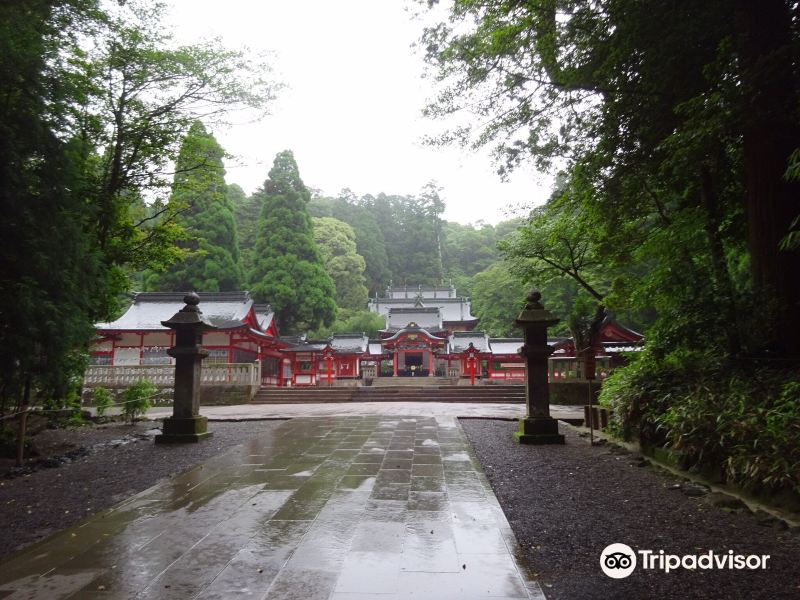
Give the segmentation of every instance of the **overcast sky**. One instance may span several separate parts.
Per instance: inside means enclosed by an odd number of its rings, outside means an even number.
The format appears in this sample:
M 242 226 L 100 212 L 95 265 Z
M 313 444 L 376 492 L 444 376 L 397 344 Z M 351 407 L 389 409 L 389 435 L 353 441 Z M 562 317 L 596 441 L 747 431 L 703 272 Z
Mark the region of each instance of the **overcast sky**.
M 423 60 L 410 46 L 418 39 L 423 25 L 410 17 L 408 0 L 223 0 L 168 0 L 175 34 L 181 43 L 219 36 L 228 47 L 239 49 L 245 46 L 255 52 L 270 51 L 276 75 L 285 85 L 268 116 L 253 124 L 242 116 L 228 128 L 213 130 L 223 147 L 237 158 L 227 161 L 227 182 L 240 184 L 249 194 L 262 184 L 277 152 L 290 148 L 294 153 L 305 184 L 333 196 L 346 187 L 358 194 L 417 194 L 425 183 L 434 179 L 443 189 L 441 194 L 446 203 L 445 219 L 465 223 L 483 220 L 493 224 L 508 217 L 507 206 L 541 204 L 549 193 L 549 179 L 529 169 L 516 172 L 509 182 L 501 182 L 486 152 L 476 153 L 454 147 L 434 148 L 423 146 L 421 137 L 442 126 L 420 116 L 426 99 L 433 95 L 430 81 L 422 78 Z

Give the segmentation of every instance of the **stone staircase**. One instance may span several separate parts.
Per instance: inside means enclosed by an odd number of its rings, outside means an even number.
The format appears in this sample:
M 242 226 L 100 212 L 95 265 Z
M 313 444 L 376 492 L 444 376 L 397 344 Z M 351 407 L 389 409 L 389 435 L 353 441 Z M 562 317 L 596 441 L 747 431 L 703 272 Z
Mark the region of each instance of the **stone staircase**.
M 251 402 L 257 404 L 308 403 L 365 402 L 465 402 L 488 403 L 525 403 L 525 387 L 520 385 L 432 386 L 412 386 L 404 384 L 398 386 L 356 387 L 286 388 L 262 387 Z
M 378 377 L 373 379 L 370 387 L 379 387 L 383 388 L 388 387 L 392 388 L 401 387 L 432 387 L 453 386 L 457 384 L 459 378 L 443 377 L 435 377 L 421 376 L 419 377 Z
M 299 387 L 293 388 L 261 387 L 252 400 L 251 404 L 318 403 L 326 403 L 349 402 L 357 388 L 353 387 Z

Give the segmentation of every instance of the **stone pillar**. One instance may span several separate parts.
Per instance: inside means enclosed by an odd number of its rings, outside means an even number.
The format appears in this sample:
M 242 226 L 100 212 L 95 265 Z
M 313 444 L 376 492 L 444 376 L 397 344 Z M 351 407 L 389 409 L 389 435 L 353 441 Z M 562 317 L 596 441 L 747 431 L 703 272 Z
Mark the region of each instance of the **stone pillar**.
M 559 434 L 557 421 L 550 416 L 549 403 L 548 359 L 553 350 L 547 345 L 547 328 L 559 322 L 540 302 L 541 294 L 537 291 L 532 291 L 527 298 L 528 302 L 515 322 L 524 332 L 524 344 L 520 352 L 525 359 L 526 371 L 526 394 L 527 416 L 519 421 L 519 431 L 513 435 L 520 443 L 535 444 L 565 444 L 564 435 Z
M 162 325 L 176 331 L 174 347 L 168 350 L 168 354 L 175 359 L 175 374 L 173 404 L 173 415 L 164 420 L 163 433 L 155 437 L 155 443 L 195 442 L 212 435 L 207 429 L 207 419 L 199 415 L 199 397 L 201 378 L 201 362 L 209 353 L 201 347 L 203 331 L 217 329 L 203 315 L 198 306 L 200 300 L 197 294 L 192 292 L 183 299 L 187 305 L 167 321 L 163 321 Z

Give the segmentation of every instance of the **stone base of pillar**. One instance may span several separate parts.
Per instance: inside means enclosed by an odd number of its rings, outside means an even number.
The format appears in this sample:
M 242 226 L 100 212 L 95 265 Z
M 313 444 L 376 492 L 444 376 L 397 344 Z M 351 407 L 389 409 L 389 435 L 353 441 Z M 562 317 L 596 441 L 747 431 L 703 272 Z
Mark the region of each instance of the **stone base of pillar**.
M 556 420 L 551 417 L 541 418 L 535 418 L 528 417 L 519 420 L 519 430 L 513 434 L 518 443 L 539 445 L 552 444 L 565 444 L 565 439 L 563 435 L 558 433 L 558 424 Z
M 163 429 L 163 433 L 155 437 L 155 443 L 184 443 L 199 442 L 200 440 L 213 436 L 212 432 L 207 431 L 207 418 L 202 416 L 195 416 L 197 417 L 182 418 L 169 417 L 164 420 Z

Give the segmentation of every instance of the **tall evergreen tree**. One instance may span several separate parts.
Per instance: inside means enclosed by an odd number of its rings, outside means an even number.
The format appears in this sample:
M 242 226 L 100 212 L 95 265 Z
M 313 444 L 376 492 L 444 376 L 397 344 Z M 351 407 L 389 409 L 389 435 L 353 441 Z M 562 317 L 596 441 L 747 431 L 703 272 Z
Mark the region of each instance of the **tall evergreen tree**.
M 249 276 L 251 290 L 258 301 L 269 301 L 276 312 L 278 326 L 283 333 L 331 324 L 336 316 L 335 287 L 324 267 L 314 240 L 311 219 L 307 209 L 310 193 L 302 182 L 292 151 L 285 150 L 277 155 L 263 187 L 257 194 L 264 202 L 259 222 L 253 260 L 254 264 Z
M 185 251 L 184 259 L 176 263 L 147 283 L 149 287 L 160 291 L 187 290 L 214 291 L 229 291 L 241 288 L 242 278 L 235 220 L 224 177 L 225 172 L 222 160 L 225 152 L 200 121 L 194 121 L 182 144 L 176 165 L 176 170 L 170 202 L 186 207 L 178 221 L 189 233 L 190 239 L 179 244 Z
M 356 235 L 351 226 L 344 222 L 330 217 L 313 218 L 314 237 L 327 271 L 334 282 L 336 289 L 336 303 L 341 308 L 362 310 L 367 306 L 368 292 L 365 283 L 364 273 L 366 264 L 364 258 L 356 252 Z

